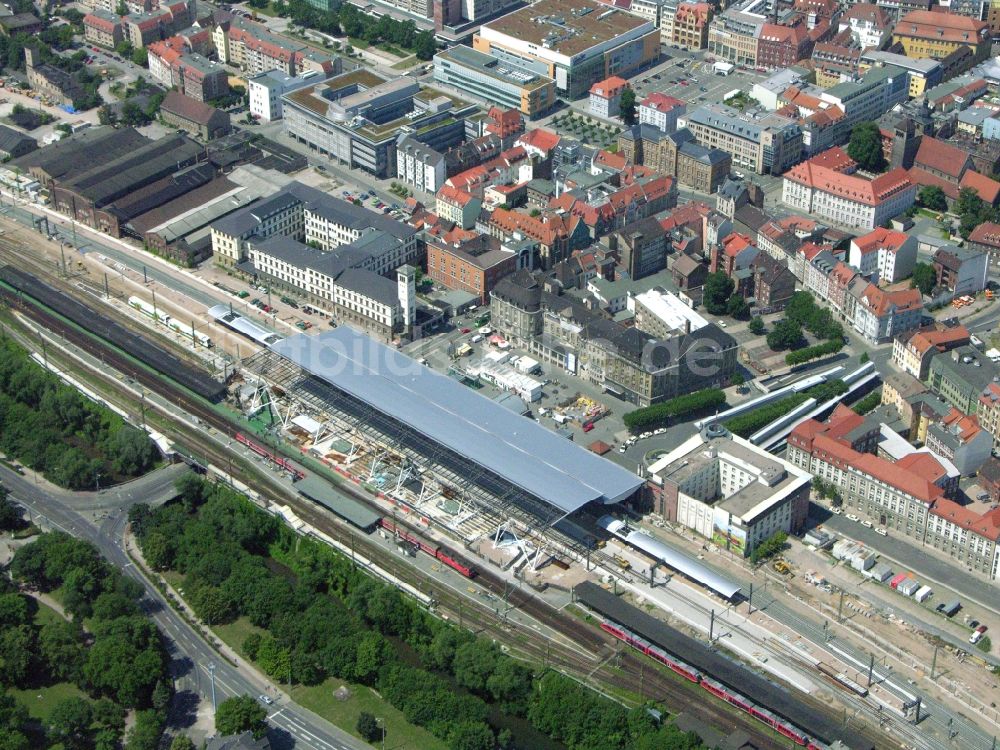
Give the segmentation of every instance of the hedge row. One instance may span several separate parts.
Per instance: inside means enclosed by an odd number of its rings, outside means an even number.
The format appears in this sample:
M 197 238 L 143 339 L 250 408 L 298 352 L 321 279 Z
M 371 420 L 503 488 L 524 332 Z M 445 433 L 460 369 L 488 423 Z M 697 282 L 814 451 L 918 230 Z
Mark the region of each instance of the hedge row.
M 842 338 L 828 340 L 823 343 L 801 349 L 790 353 L 786 355 L 785 359 L 787 366 L 794 366 L 840 351 L 844 345 Z
M 643 428 L 662 425 L 670 418 L 722 406 L 726 403 L 724 392 L 720 389 L 712 388 L 680 396 L 670 400 L 626 413 L 623 418 L 625 426 L 631 430 L 639 430 Z

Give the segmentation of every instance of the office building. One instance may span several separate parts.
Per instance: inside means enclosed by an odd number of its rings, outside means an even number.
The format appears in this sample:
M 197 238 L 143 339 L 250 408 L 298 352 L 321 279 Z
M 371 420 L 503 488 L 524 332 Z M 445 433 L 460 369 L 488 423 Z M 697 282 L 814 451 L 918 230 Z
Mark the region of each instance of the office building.
M 965 16 L 949 13 L 920 10 L 908 13 L 900 19 L 893 30 L 893 42 L 901 45 L 906 56 L 913 58 L 930 58 L 942 60 L 963 47 L 971 52 L 975 62 L 981 62 L 989 56 L 991 39 L 988 23 Z
M 794 464 L 765 451 L 716 424 L 710 424 L 649 467 L 653 492 L 654 511 L 666 520 L 689 528 L 731 553 L 746 558 L 762 543 L 778 532 L 793 534 L 802 532 L 807 517 L 812 476 Z
M 466 119 L 479 112 L 478 107 L 448 94 L 422 86 L 410 77 L 387 79 L 365 69 L 359 69 L 285 94 L 282 98 L 284 121 L 289 135 L 317 152 L 350 168 L 362 170 L 382 179 L 397 175 L 396 148 L 400 136 L 411 135 L 435 150 L 442 151 L 463 141 L 467 133 Z
M 262 123 L 283 119 L 282 98 L 285 94 L 296 91 L 326 78 L 323 71 L 315 70 L 306 71 L 296 77 L 275 69 L 248 79 L 248 89 L 250 113 Z
M 833 148 L 797 165 L 784 174 L 782 201 L 790 207 L 844 226 L 872 230 L 902 213 L 912 205 L 916 197 L 917 187 L 910 179 L 906 169 L 897 168 L 871 179 L 856 173 L 857 166 L 841 148 Z
M 462 45 L 455 45 L 434 56 L 434 80 L 474 96 L 487 102 L 496 103 L 503 107 L 515 109 L 527 117 L 534 118 L 543 115 L 554 105 L 556 98 L 555 81 L 550 77 L 525 67 L 520 67 L 511 61 L 492 56 Z
M 802 150 L 802 132 L 794 119 L 771 113 L 743 113 L 724 105 L 708 105 L 694 110 L 678 118 L 678 127 L 689 129 L 699 144 L 708 148 L 721 150 L 731 155 L 733 168 L 744 168 L 759 174 L 779 174 L 800 161 Z

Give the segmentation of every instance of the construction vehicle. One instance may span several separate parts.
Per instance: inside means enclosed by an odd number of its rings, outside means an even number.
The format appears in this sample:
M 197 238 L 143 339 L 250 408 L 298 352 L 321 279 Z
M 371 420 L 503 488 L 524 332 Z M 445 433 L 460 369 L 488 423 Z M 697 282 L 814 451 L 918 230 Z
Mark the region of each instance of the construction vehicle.
M 630 562 L 624 558 L 616 555 L 614 558 L 615 562 L 624 570 L 630 570 L 631 566 Z
M 784 575 L 791 573 L 791 568 L 789 564 L 783 559 L 780 558 L 773 563 L 773 569 L 777 572 Z

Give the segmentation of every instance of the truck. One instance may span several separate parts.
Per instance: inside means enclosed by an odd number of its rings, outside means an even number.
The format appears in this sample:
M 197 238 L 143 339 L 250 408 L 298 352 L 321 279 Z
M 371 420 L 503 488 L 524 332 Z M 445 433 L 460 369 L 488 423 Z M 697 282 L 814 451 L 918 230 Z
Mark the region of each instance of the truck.
M 921 603 L 927 600 L 933 594 L 933 590 L 929 585 L 924 585 L 914 594 L 914 598 L 916 601 Z
M 960 600 L 956 599 L 946 603 L 939 604 L 936 609 L 939 612 L 950 618 L 954 616 L 962 607 Z

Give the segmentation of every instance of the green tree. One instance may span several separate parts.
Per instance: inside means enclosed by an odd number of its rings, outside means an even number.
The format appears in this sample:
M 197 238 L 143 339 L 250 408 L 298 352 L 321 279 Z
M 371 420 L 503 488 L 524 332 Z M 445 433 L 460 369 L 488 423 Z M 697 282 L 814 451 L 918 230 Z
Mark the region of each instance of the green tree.
M 858 124 L 853 128 L 847 150 L 848 155 L 858 164 L 860 168 L 870 172 L 882 172 L 888 166 L 883 152 L 881 135 L 878 125 L 873 121 L 867 121 Z
M 148 67 L 148 54 L 145 48 L 134 49 L 131 55 L 131 59 L 134 64 L 141 67 Z
M 756 316 L 751 319 L 749 326 L 749 331 L 755 335 L 763 335 L 766 331 L 766 327 L 763 320 L 760 316 Z
M 89 702 L 79 697 L 71 697 L 60 700 L 53 708 L 46 725 L 46 735 L 52 743 L 62 743 L 67 750 L 86 747 L 89 743 L 89 729 L 92 719 L 91 706 Z
M 83 640 L 83 631 L 78 623 L 59 619 L 46 622 L 39 630 L 37 641 L 39 654 L 44 661 L 51 676 L 59 680 L 75 682 L 81 678 L 83 664 L 86 658 Z
M 145 710 L 137 712 L 135 722 L 128 732 L 124 750 L 157 750 L 163 730 L 164 722 L 164 715 L 154 710 Z
M 707 275 L 703 291 L 703 302 L 707 311 L 714 315 L 721 315 L 726 313 L 729 299 L 734 289 L 734 283 L 724 272 L 718 271 Z
M 219 704 L 215 719 L 216 730 L 219 735 L 235 735 L 249 730 L 257 740 L 261 738 L 267 733 L 266 716 L 266 710 L 249 694 L 228 699 Z
M 736 295 L 730 297 L 727 303 L 727 314 L 737 320 L 745 321 L 750 319 L 751 315 L 751 309 L 749 303 L 741 296 Z
M 453 725 L 448 736 L 448 744 L 449 750 L 495 750 L 495 738 L 492 730 L 489 725 L 484 722 L 463 721 Z
M 911 288 L 918 288 L 923 295 L 931 295 L 937 279 L 935 269 L 930 263 L 919 262 L 915 264 L 910 281 Z
M 185 735 L 178 735 L 173 738 L 170 745 L 169 750 L 196 750 L 196 747 L 193 741 Z
M 619 115 L 624 125 L 630 127 L 635 123 L 637 111 L 636 104 L 636 95 L 634 90 L 630 87 L 626 87 L 622 92 L 620 99 L 619 110 Z
M 745 378 L 743 374 L 739 372 L 735 372 L 730 379 L 730 383 L 733 385 L 740 386 L 744 385 L 745 381 Z
M 960 215 L 978 213 L 983 207 L 984 203 L 974 188 L 961 188 L 954 206 L 955 212 Z
M 775 324 L 772 330 L 768 333 L 766 338 L 768 346 L 774 351 L 779 351 L 791 349 L 797 346 L 802 340 L 802 331 L 799 325 L 792 320 L 785 318 Z
M 859 358 L 859 363 L 864 364 L 870 361 L 870 357 L 867 351 L 864 351 Z
M 920 205 L 932 211 L 945 211 L 947 207 L 946 195 L 942 189 L 935 185 L 927 185 L 922 187 L 918 193 L 917 199 Z
M 381 731 L 375 716 L 368 712 L 362 711 L 357 718 L 356 729 L 361 738 L 370 743 L 374 743 L 381 735 Z
M 417 58 L 423 61 L 431 60 L 437 51 L 437 44 L 431 31 L 420 31 L 414 38 L 413 50 Z
M 0 484 L 0 530 L 5 531 L 17 530 L 25 526 L 22 513 L 10 499 L 7 489 Z

